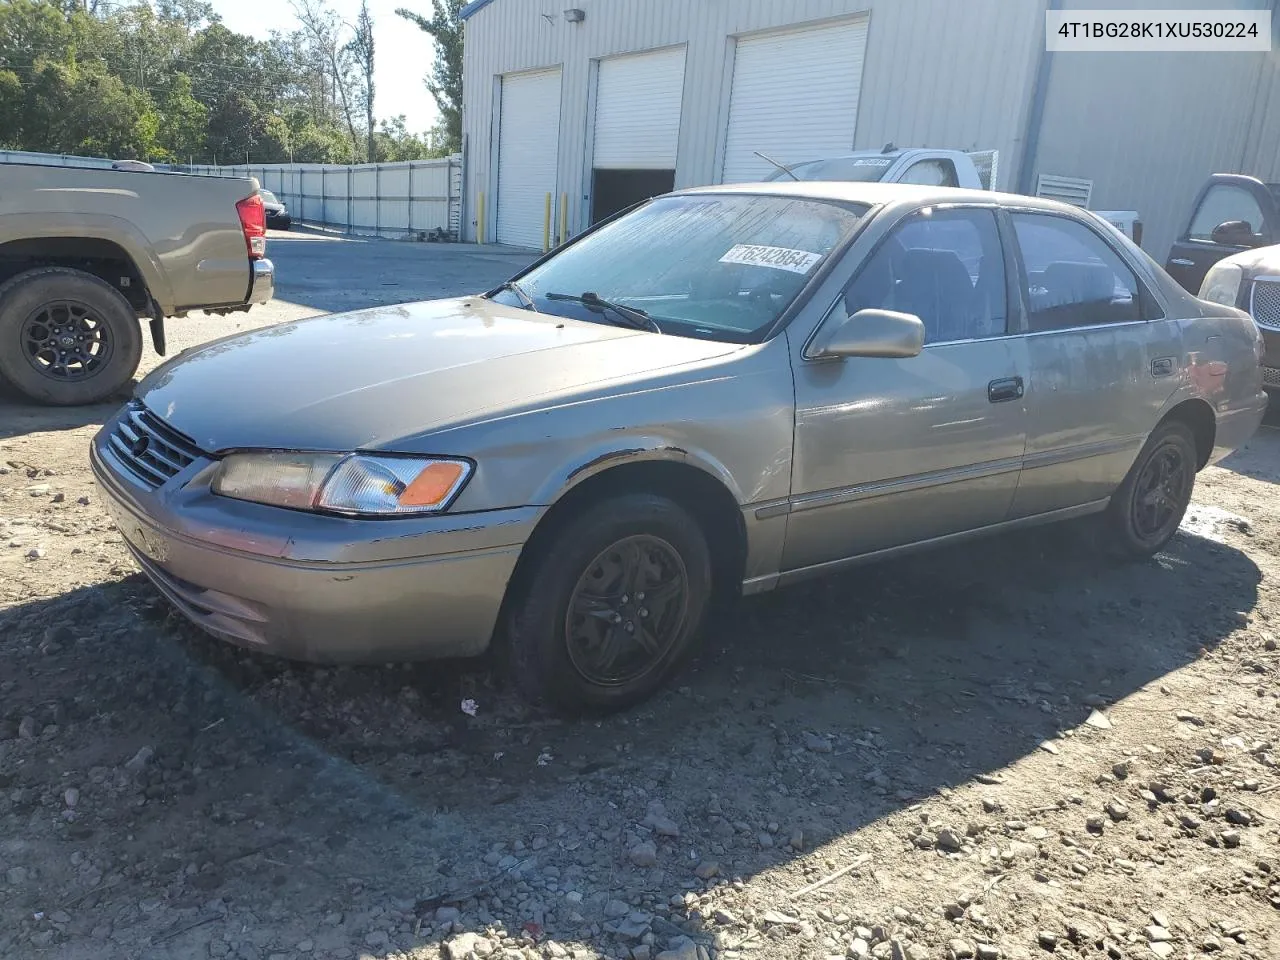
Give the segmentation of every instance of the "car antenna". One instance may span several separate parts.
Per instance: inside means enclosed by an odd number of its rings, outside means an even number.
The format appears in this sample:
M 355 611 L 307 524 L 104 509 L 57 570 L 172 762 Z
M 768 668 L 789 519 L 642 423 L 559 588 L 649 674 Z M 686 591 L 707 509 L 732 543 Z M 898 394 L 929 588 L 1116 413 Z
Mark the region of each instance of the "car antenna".
M 882 150 L 882 154 L 887 154 L 895 152 L 897 148 L 894 143 L 891 141 L 886 143 Z
M 799 179 L 790 169 L 779 162 L 767 156 L 759 151 L 753 151 L 753 153 L 779 169 L 798 183 Z

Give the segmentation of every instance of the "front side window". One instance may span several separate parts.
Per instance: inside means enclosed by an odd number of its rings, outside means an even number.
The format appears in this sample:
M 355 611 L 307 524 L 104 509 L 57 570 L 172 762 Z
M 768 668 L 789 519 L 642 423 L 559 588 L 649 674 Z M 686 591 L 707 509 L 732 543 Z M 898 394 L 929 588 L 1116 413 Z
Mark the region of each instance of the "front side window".
M 1029 330 L 1035 332 L 1140 320 L 1144 317 L 1138 280 L 1118 254 L 1092 229 L 1074 220 L 1059 216 L 1014 213 L 1012 219 L 1026 273 L 1026 290 Z
M 600 299 L 646 311 L 663 333 L 742 343 L 759 342 L 828 258 L 853 231 L 868 207 L 800 198 L 746 194 L 704 194 L 662 197 L 604 226 L 517 279 L 538 312 L 608 323 L 612 315 L 560 297 L 593 293 Z M 517 307 L 523 302 L 513 290 L 495 292 L 494 300 Z
M 918 315 L 926 329 L 925 344 L 985 338 L 1005 334 L 1007 327 L 1006 290 L 1003 254 L 994 213 L 985 209 L 922 211 L 894 229 L 859 272 L 845 292 L 845 307 L 850 314 L 870 307 Z
M 1263 226 L 1263 213 L 1257 200 L 1249 191 L 1237 186 L 1226 184 L 1217 184 L 1209 188 L 1194 215 L 1188 233 L 1191 239 L 1211 240 L 1214 228 L 1225 222 L 1240 221 L 1248 223 L 1252 234 L 1259 234 Z

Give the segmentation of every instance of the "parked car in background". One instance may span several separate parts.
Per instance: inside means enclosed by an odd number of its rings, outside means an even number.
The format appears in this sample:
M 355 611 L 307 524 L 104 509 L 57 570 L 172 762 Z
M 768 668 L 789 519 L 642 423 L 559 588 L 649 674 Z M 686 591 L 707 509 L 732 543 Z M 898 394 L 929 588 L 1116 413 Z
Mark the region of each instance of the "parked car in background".
M 1214 174 L 1202 187 L 1194 203 L 1187 225 L 1171 248 L 1165 268 L 1187 291 L 1196 292 L 1200 289 L 1211 266 L 1223 258 L 1248 250 L 1280 242 L 1280 183 L 1266 183 L 1254 177 L 1235 174 Z
M 260 189 L 259 194 L 263 201 L 266 217 L 267 228 L 287 230 L 291 227 L 292 219 L 285 204 L 276 197 L 272 192 Z
M 148 317 L 154 349 L 165 354 L 164 319 L 194 310 L 241 311 L 272 298 L 275 270 L 265 256 L 266 232 L 264 208 L 254 179 L 195 176 L 141 171 L 17 164 L 0 167 L 0 377 L 33 401 L 55 404 L 84 404 L 103 400 L 126 387 L 140 364 L 143 338 L 139 320 Z
M 766 178 L 766 183 L 786 180 L 903 183 L 973 189 L 994 189 L 990 180 L 993 170 L 982 173 L 971 155 L 963 151 L 927 148 L 900 148 L 888 143 L 882 151 L 864 150 L 840 156 L 806 161 L 786 166 L 759 154 L 778 168 Z M 1113 225 L 1137 245 L 1142 246 L 1142 224 L 1137 211 L 1095 211 L 1096 215 Z
M 875 558 L 1022 526 L 1096 514 L 1114 550 L 1141 558 L 1162 549 L 1179 527 L 1198 470 L 1248 439 L 1264 414 L 1258 329 L 1242 311 L 1188 295 L 1136 246 L 1082 210 L 1051 201 L 979 191 L 874 183 L 781 182 L 691 189 L 655 199 L 574 239 L 489 294 L 326 316 L 240 335 L 188 351 L 154 371 L 92 441 L 91 463 L 111 515 L 143 570 L 182 613 L 214 635 L 262 651 L 309 660 L 384 661 L 479 653 L 497 641 L 522 692 L 568 711 L 619 709 L 649 696 L 679 667 L 721 595 L 754 593 Z
M 1260 329 L 1265 343 L 1263 374 L 1264 385 L 1269 391 L 1280 392 L 1280 244 L 1237 253 L 1220 260 L 1210 268 L 1199 291 L 1199 298 L 1236 307 L 1250 313 Z
M 785 180 L 905 183 L 924 185 L 981 189 L 990 185 L 984 184 L 971 157 L 963 151 L 919 148 L 900 148 L 888 143 L 882 150 L 862 150 L 843 155 L 783 165 L 766 178 L 766 183 Z

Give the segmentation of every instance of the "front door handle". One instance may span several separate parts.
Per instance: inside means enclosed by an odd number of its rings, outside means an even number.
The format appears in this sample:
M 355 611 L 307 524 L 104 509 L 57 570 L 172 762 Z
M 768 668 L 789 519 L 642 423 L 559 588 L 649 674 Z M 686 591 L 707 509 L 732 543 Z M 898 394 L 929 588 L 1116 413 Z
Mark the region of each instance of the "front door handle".
M 1193 266 L 1194 264 L 1192 260 L 1185 258 L 1173 258 L 1169 261 L 1172 265 L 1183 266 Z
M 989 402 L 994 403 L 1006 402 L 1021 398 L 1024 393 L 1024 382 L 1021 376 L 993 380 L 988 383 L 988 396 Z
M 1174 370 L 1174 359 L 1170 357 L 1152 359 L 1151 364 L 1151 375 L 1157 378 L 1169 376 L 1173 374 Z

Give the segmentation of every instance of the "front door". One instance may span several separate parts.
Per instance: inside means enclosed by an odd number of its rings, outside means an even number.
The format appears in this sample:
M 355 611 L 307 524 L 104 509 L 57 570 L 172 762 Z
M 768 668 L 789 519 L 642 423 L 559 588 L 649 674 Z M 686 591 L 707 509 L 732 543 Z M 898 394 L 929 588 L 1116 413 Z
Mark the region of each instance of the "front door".
M 843 293 L 846 310 L 881 308 L 916 314 L 926 324 L 926 343 L 919 357 L 905 359 L 806 360 L 794 350 L 797 406 L 791 506 L 784 553 L 784 569 L 798 569 L 998 523 L 1006 518 L 1015 489 L 1025 444 L 1024 384 L 1028 373 L 1023 338 L 1009 335 L 1005 258 L 992 208 L 958 208 L 920 211 L 896 226 Z
M 1166 265 L 1167 272 L 1185 289 L 1194 294 L 1198 293 L 1205 276 L 1214 263 L 1235 253 L 1279 240 L 1280 224 L 1276 223 L 1275 203 L 1263 184 L 1251 178 L 1233 175 L 1215 175 L 1201 192 L 1186 230 L 1172 246 Z M 1226 242 L 1214 239 L 1214 228 L 1226 222 L 1241 222 L 1249 225 L 1249 235 L 1241 233 L 1240 242 Z
M 1027 393 L 1028 433 L 1026 454 L 1012 516 L 1021 517 L 1080 506 L 1108 498 L 1122 480 L 1183 375 L 1181 324 L 1167 317 L 1123 259 L 1099 233 L 1074 218 L 1047 214 L 1011 213 L 1011 219 L 1021 257 L 1028 330 L 1026 340 L 1031 370 Z

